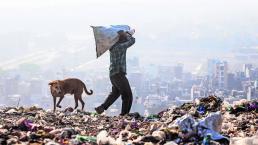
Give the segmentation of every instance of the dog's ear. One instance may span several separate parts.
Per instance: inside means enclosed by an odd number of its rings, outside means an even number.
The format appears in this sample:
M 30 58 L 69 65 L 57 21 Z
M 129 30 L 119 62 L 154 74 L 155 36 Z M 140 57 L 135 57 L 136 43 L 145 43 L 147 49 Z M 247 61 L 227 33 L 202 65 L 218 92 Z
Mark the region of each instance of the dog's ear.
M 52 81 L 47 84 L 51 86 L 52 86 L 52 85 L 57 83 L 57 81 Z

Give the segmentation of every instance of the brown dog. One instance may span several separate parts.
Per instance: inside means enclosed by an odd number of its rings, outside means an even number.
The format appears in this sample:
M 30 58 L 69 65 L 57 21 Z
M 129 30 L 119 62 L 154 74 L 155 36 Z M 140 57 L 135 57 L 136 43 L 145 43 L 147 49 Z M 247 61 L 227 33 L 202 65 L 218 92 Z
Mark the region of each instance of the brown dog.
M 70 94 L 74 95 L 75 103 L 75 110 L 78 106 L 78 100 L 80 101 L 82 106 L 82 111 L 84 108 L 84 104 L 85 104 L 82 98 L 83 89 L 86 93 L 86 94 L 91 95 L 93 94 L 93 91 L 91 89 L 89 93 L 85 85 L 81 80 L 74 78 L 67 78 L 69 79 L 61 80 L 56 80 L 49 83 L 52 96 L 53 96 L 54 108 L 54 113 L 57 107 L 61 108 L 60 103 L 64 97 L 65 94 Z M 60 98 L 57 104 L 56 103 L 56 99 L 57 97 L 61 97 Z

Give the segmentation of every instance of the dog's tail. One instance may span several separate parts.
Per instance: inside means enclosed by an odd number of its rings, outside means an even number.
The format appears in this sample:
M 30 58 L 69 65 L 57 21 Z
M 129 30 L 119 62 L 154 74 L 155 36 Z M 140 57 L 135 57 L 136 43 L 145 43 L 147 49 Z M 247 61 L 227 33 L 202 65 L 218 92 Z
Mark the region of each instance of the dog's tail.
M 84 91 L 85 89 L 86 94 L 91 95 L 93 94 L 93 91 L 91 89 L 90 92 L 88 91 L 85 84 L 83 82 Z

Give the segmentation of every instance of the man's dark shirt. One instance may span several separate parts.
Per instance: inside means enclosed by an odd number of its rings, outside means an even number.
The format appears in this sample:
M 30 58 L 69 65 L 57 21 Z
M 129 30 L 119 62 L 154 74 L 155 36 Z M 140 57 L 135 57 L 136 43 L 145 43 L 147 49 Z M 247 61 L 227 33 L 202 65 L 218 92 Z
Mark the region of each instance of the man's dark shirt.
M 119 73 L 125 73 L 126 75 L 126 53 L 127 49 L 135 43 L 135 38 L 131 36 L 128 36 L 128 40 L 125 42 L 118 42 L 112 46 L 112 48 L 110 50 L 110 66 L 109 70 L 110 72 L 110 76 L 112 76 Z

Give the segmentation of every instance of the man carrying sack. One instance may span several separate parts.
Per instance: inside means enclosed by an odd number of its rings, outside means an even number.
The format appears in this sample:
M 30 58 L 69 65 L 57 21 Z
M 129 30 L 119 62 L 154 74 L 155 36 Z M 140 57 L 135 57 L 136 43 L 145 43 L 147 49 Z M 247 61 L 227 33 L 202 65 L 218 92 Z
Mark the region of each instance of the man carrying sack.
M 118 37 L 118 41 L 109 49 L 110 53 L 110 63 L 109 74 L 112 86 L 112 90 L 109 95 L 106 99 L 103 104 L 102 104 L 98 107 L 95 108 L 96 112 L 99 114 L 103 113 L 105 109 L 106 110 L 118 99 L 121 94 L 122 97 L 122 107 L 120 116 L 121 115 L 125 115 L 129 113 L 132 105 L 133 98 L 131 88 L 127 78 L 126 77 L 126 53 L 127 49 L 135 43 L 135 38 L 131 35 L 133 35 L 135 31 L 133 30 L 126 31 L 122 30 L 117 31 Z

